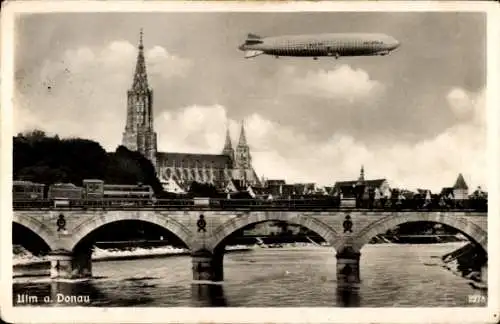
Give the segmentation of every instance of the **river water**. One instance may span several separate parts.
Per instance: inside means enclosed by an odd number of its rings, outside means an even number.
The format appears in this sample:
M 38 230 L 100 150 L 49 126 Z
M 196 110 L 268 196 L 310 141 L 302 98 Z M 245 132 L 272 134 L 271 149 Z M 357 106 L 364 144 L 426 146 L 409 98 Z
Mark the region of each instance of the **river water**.
M 486 306 L 470 303 L 469 295 L 487 294 L 472 288 L 467 279 L 457 276 L 437 264 L 443 254 L 453 251 L 465 243 L 447 243 L 445 244 L 411 245 L 381 244 L 365 246 L 362 251 L 360 268 L 361 284 L 359 292 L 343 293 L 337 292 L 335 250 L 327 247 L 306 247 L 266 249 L 258 248 L 250 251 L 227 253 L 224 260 L 224 283 L 204 286 L 192 285 L 191 258 L 187 256 L 174 256 L 162 258 L 95 262 L 93 266 L 94 279 L 78 282 L 52 282 L 47 278 L 27 277 L 14 279 L 13 302 L 20 306 L 29 304 L 17 302 L 17 295 L 37 295 L 39 306 L 48 306 L 43 303 L 43 296 L 59 294 L 89 296 L 88 302 L 78 302 L 86 305 L 103 307 L 124 306 L 184 307 L 189 306 L 272 307 L 444 307 Z M 57 305 L 75 305 L 62 303 Z

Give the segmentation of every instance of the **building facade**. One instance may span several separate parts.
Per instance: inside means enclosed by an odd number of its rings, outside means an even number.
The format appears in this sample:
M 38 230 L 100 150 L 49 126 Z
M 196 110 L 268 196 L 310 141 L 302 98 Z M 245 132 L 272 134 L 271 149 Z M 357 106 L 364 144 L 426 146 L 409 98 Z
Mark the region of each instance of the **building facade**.
M 241 123 L 240 137 L 237 145 L 234 149 L 228 128 L 226 132 L 225 144 L 220 154 L 208 154 L 165 152 L 157 152 L 157 135 L 154 128 L 153 92 L 148 83 L 143 42 L 143 34 L 141 30 L 136 65 L 131 89 L 127 93 L 128 98 L 127 105 L 127 116 L 125 130 L 123 134 L 122 145 L 133 151 L 138 151 L 151 161 L 155 168 L 157 175 L 162 183 L 168 183 L 170 188 L 173 182 L 186 190 L 193 181 L 211 184 L 221 188 L 225 186 L 231 181 L 236 181 L 244 185 L 260 185 L 260 182 L 253 168 L 250 148 L 247 142 L 244 125 Z
M 336 182 L 332 190 L 332 195 L 338 196 L 342 199 L 353 199 L 358 195 L 362 194 L 362 198 L 368 199 L 371 191 L 377 197 L 389 197 L 391 194 L 391 189 L 387 179 L 381 179 L 365 180 L 364 168 L 362 165 L 360 172 L 360 174 L 357 180 L 349 181 L 342 181 Z

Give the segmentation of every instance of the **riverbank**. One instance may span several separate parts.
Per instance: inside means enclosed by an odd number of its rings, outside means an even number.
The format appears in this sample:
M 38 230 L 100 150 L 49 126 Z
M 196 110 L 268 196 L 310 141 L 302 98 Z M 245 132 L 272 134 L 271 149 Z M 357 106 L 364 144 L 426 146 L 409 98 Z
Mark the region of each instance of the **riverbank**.
M 186 249 L 164 246 L 166 247 L 148 248 L 111 249 L 100 249 L 95 247 L 93 252 L 92 259 L 93 262 L 98 262 L 120 260 L 129 260 L 142 259 L 161 258 L 178 256 L 189 255 L 190 251 Z M 47 275 L 50 264 L 46 256 L 34 256 L 23 248 L 15 247 L 13 263 L 14 277 L 25 276 L 36 276 Z M 250 246 L 237 245 L 226 247 L 226 252 L 229 253 L 250 251 L 254 248 Z
M 473 288 L 481 290 L 487 290 L 487 274 L 488 270 L 487 263 L 487 256 L 483 250 L 470 243 L 468 243 L 463 246 L 441 257 L 444 267 L 456 275 L 463 277 L 470 280 L 470 284 Z

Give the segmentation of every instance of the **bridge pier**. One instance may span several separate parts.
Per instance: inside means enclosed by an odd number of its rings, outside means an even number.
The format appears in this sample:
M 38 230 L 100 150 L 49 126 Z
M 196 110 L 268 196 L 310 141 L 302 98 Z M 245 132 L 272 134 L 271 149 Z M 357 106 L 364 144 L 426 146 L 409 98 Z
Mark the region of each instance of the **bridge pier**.
M 343 289 L 358 289 L 360 281 L 360 252 L 355 251 L 352 247 L 345 247 L 344 249 L 337 253 L 336 257 L 337 259 L 337 288 L 342 290 Z
M 223 281 L 223 259 L 224 255 L 223 252 L 212 252 L 206 249 L 202 249 L 192 253 L 192 259 L 193 281 L 209 281 L 218 282 Z
M 48 258 L 51 264 L 50 277 L 53 279 L 66 279 L 87 278 L 92 276 L 92 270 L 91 251 L 75 253 L 65 250 L 58 250 L 50 252 Z

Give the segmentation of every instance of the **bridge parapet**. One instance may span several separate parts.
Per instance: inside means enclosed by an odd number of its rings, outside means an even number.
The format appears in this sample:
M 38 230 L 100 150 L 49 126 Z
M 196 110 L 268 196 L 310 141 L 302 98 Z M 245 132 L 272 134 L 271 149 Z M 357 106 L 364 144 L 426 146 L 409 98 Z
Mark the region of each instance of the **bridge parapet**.
M 103 225 L 122 220 L 141 220 L 162 226 L 183 240 L 189 248 L 200 247 L 216 247 L 211 245 L 224 240 L 226 236 L 237 230 L 249 225 L 267 221 L 281 221 L 298 224 L 314 231 L 325 238 L 337 247 L 341 247 L 349 239 L 363 235 L 371 235 L 375 232 L 387 229 L 406 222 L 425 221 L 431 221 L 450 225 L 464 231 L 478 235 L 480 231 L 487 233 L 487 214 L 483 212 L 459 211 L 436 212 L 351 210 L 347 211 L 312 211 L 266 210 L 262 211 L 240 210 L 233 211 L 229 210 L 152 210 L 148 209 L 106 210 L 101 209 L 93 210 L 69 210 L 62 208 L 50 210 L 20 210 L 14 211 L 14 221 L 27 227 L 42 237 L 54 249 L 62 248 L 71 249 L 82 237 Z M 351 223 L 349 230 L 345 230 L 344 223 L 348 215 Z M 64 220 L 64 226 L 59 226 L 61 216 Z

